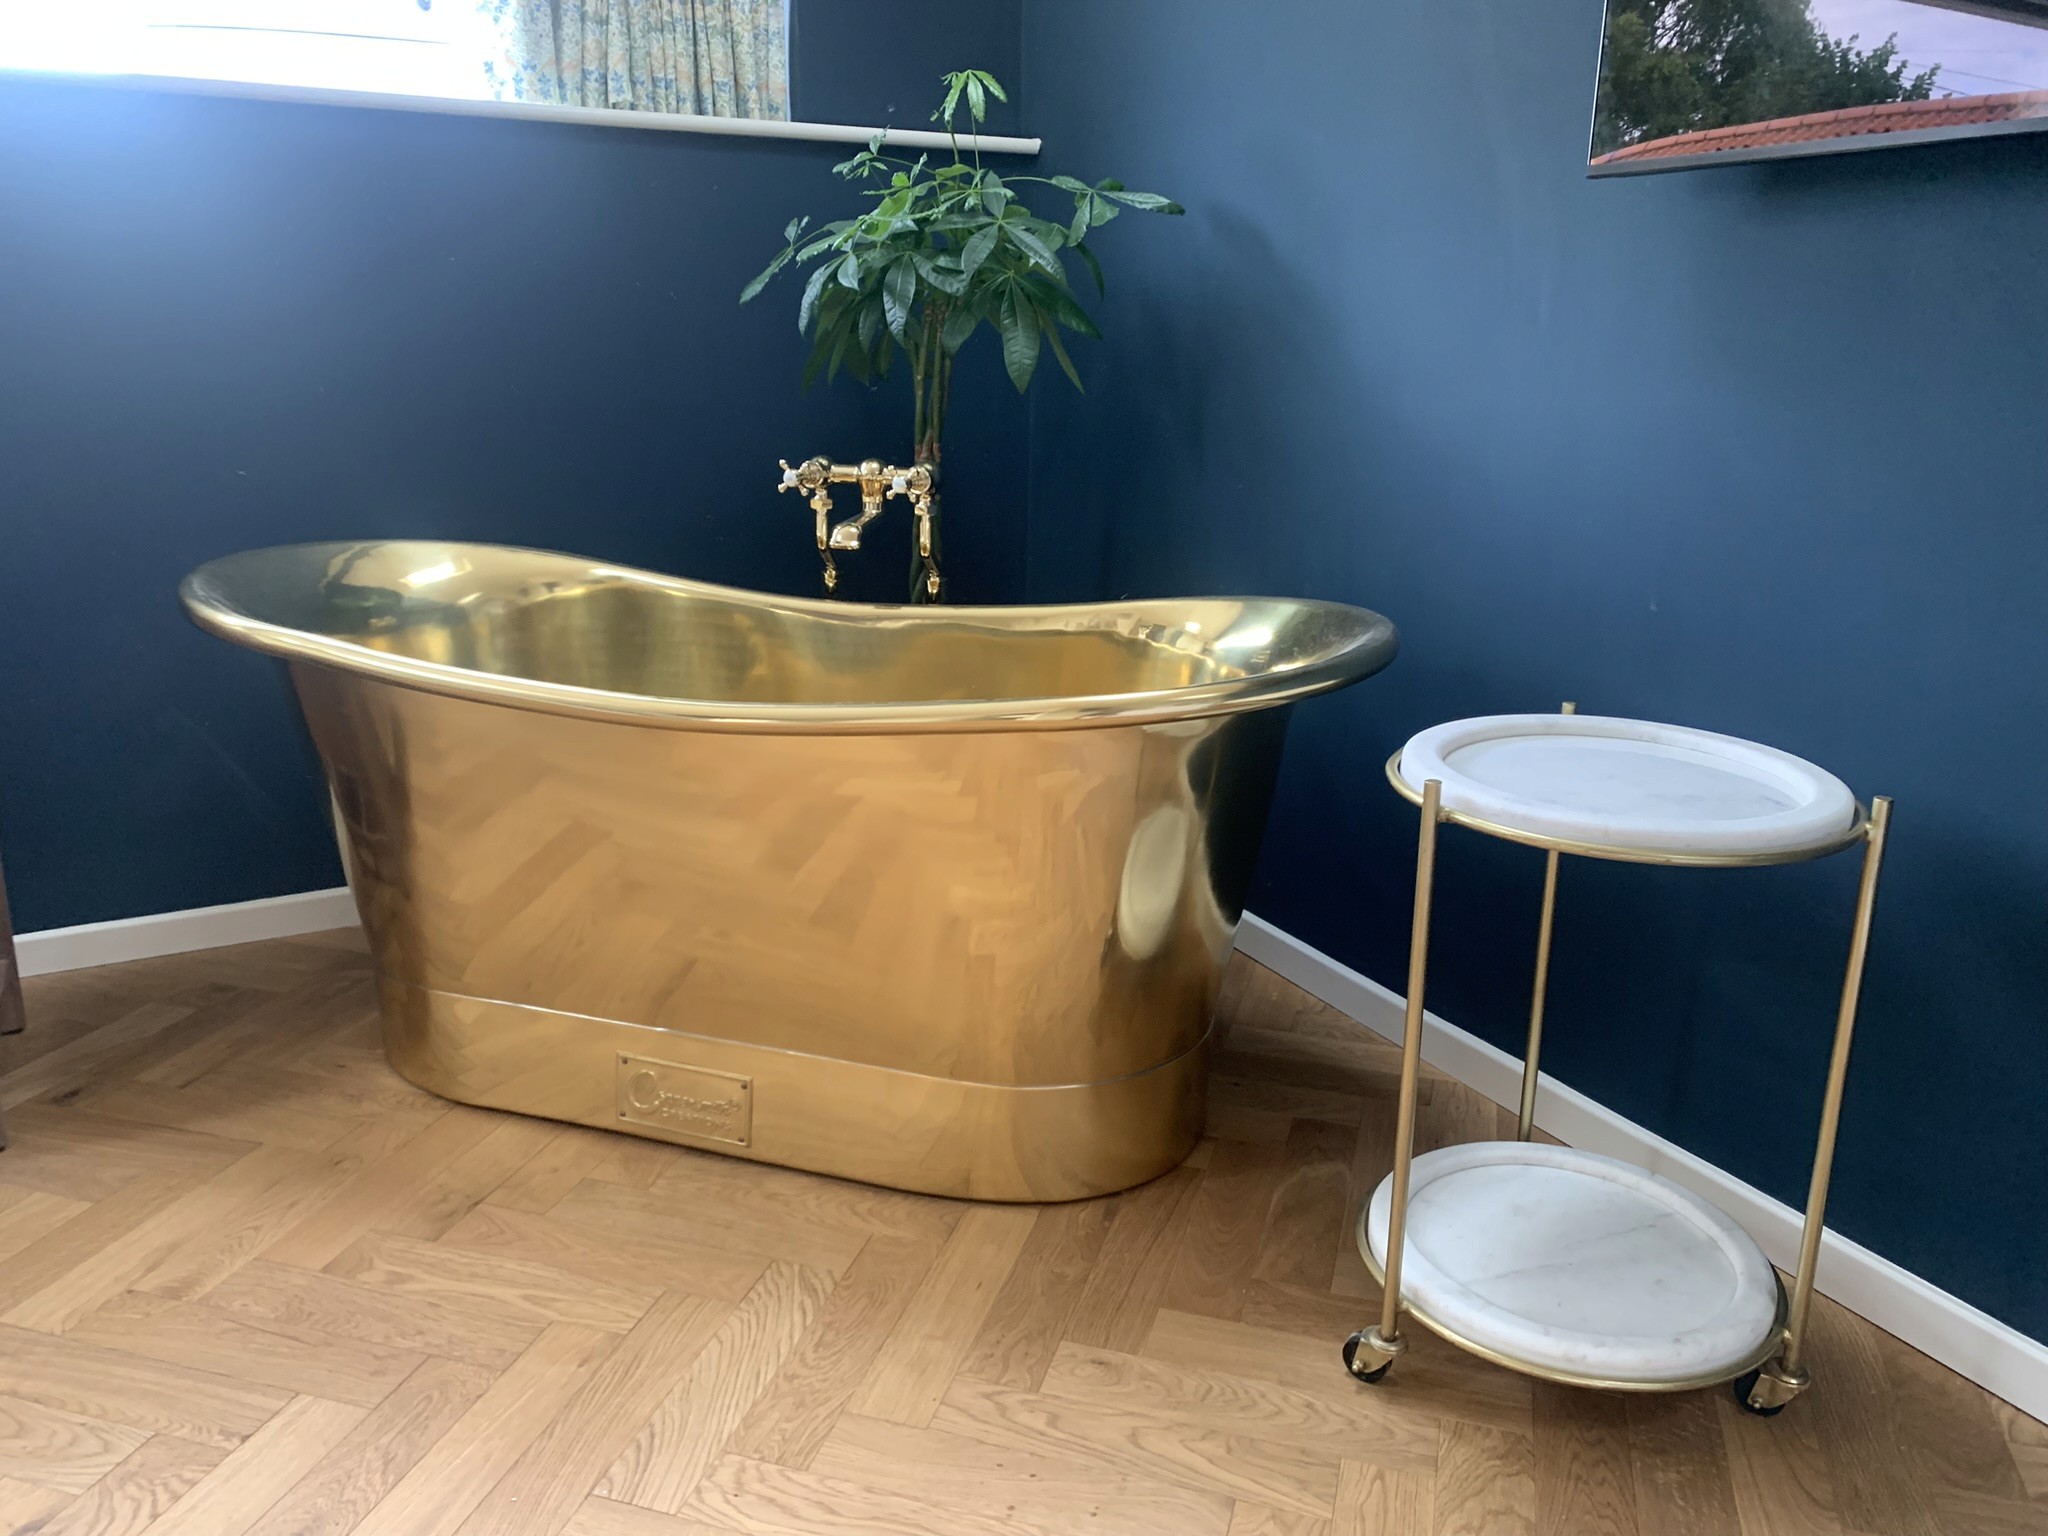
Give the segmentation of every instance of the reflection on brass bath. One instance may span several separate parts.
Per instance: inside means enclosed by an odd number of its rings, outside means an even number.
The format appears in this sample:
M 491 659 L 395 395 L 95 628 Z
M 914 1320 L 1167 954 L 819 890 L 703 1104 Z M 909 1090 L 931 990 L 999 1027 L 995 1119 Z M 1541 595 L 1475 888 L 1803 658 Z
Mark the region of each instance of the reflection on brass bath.
M 1393 658 L 1394 629 L 1376 614 L 1334 604 L 1261 599 L 1172 600 L 1068 607 L 908 608 L 790 599 L 687 582 L 557 554 L 449 543 L 306 545 L 237 555 L 201 568 L 181 590 L 197 622 L 230 640 L 285 657 L 329 775 L 354 892 L 375 959 L 388 1055 L 406 1077 L 448 1097 L 921 1191 L 993 1200 L 1065 1200 L 1131 1186 L 1174 1166 L 1201 1132 L 1211 1009 L 1252 870 L 1291 703 L 1369 676 Z

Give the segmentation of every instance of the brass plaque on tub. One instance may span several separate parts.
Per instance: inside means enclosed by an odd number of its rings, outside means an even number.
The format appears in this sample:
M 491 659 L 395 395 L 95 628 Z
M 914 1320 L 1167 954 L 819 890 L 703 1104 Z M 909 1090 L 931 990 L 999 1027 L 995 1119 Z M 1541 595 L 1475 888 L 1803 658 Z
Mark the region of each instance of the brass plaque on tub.
M 750 1144 L 752 1099 L 751 1078 L 623 1054 L 618 1056 L 616 1109 L 620 1119 L 673 1136 L 744 1147 Z

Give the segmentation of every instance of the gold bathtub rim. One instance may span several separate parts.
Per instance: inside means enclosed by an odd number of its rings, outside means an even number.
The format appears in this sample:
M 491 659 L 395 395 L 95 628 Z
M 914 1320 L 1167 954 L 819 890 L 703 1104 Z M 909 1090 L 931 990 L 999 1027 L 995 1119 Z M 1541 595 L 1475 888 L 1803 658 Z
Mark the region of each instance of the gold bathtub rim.
M 1092 604 L 912 607 L 795 598 L 649 572 L 616 563 L 508 545 L 377 539 L 284 545 L 224 557 L 197 568 L 179 586 L 187 612 L 204 629 L 236 643 L 295 662 L 319 663 L 419 691 L 563 716 L 689 730 L 747 733 L 863 734 L 1084 728 L 1191 720 L 1283 705 L 1344 686 L 1383 669 L 1399 649 L 1392 622 L 1368 609 L 1315 599 L 1212 597 Z M 1299 652 L 1268 661 L 1258 671 L 1173 687 L 1012 698 L 909 698 L 889 701 L 795 702 L 648 695 L 496 672 L 379 650 L 337 633 L 308 628 L 276 616 L 275 599 L 283 593 L 303 590 L 304 562 L 324 555 L 335 559 L 404 552 L 421 562 L 420 571 L 458 565 L 464 574 L 496 561 L 527 577 L 596 587 L 624 586 L 743 605 L 810 625 L 841 626 L 851 635 L 950 624 L 1000 634 L 1110 632 L 1111 620 L 1138 622 L 1160 636 L 1192 641 L 1213 620 L 1225 629 L 1180 648 L 1212 660 L 1216 641 L 1225 638 L 1232 610 L 1242 617 L 1290 620 L 1296 632 L 1283 636 L 1279 627 L 1255 623 L 1245 632 L 1301 644 Z

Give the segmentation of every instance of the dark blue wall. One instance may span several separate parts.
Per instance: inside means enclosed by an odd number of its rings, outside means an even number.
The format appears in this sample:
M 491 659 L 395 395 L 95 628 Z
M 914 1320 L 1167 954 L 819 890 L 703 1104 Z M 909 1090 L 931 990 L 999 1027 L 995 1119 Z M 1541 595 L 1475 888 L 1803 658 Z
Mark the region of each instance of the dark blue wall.
M 1020 128 L 1022 0 L 796 0 L 791 12 L 792 96 L 796 115 L 812 121 L 931 129 L 931 115 L 943 97 L 939 76 L 955 69 L 977 68 L 993 74 L 1005 87 L 1010 102 L 990 102 L 984 130 L 992 134 L 1031 133 L 1028 124 Z
M 792 213 L 838 214 L 851 200 L 828 171 L 846 148 L 154 94 L 0 80 L 0 840 L 17 923 L 23 931 L 331 886 L 339 879 L 315 768 L 278 667 L 190 628 L 172 598 L 179 576 L 208 557 L 267 543 L 368 536 L 444 536 L 556 547 L 723 582 L 810 593 L 818 590 L 807 508 L 775 491 L 777 457 L 908 452 L 908 381 L 869 394 L 851 382 L 801 395 L 793 286 L 740 310 L 736 293 L 773 252 Z M 949 458 L 948 567 L 963 600 L 1018 596 L 1025 415 L 986 345 L 957 378 Z M 901 598 L 909 530 L 901 510 L 854 578 L 855 594 Z
M 1048 165 L 1171 193 L 1191 208 L 1185 222 L 1123 220 L 1100 239 L 1112 287 L 1084 401 L 1048 389 L 1033 404 L 1033 597 L 1255 589 L 1343 598 L 1385 610 L 1404 630 L 1403 658 L 1379 680 L 1301 711 L 1253 909 L 1382 982 L 1402 985 L 1415 825 L 1380 770 L 1408 733 L 1442 718 L 1580 704 L 1753 735 L 1898 799 L 1830 1224 L 2039 1338 L 2048 1321 L 2048 809 L 2037 787 L 2048 731 L 2048 137 L 1591 183 L 1583 176 L 1600 1 L 1402 0 L 1188 7 L 1165 0 L 1033 0 L 1024 61 Z M 1715 875 L 1573 863 L 1563 871 L 1549 1065 L 1568 1083 L 1793 1203 L 1802 1199 L 1856 873 L 1848 858 L 1798 869 Z M 1444 845 L 1433 1007 L 1506 1048 L 1519 1049 L 1541 859 L 1452 832 Z

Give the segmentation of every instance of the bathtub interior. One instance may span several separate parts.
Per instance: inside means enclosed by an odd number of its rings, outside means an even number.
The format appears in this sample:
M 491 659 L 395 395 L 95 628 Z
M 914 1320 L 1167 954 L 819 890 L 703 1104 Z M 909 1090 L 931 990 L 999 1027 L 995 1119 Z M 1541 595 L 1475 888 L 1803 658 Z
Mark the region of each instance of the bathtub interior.
M 775 705 L 1034 699 L 1153 693 L 1342 663 L 1347 654 L 1378 646 L 1384 620 L 1340 605 L 1267 599 L 1202 599 L 1023 609 L 919 608 L 824 603 L 721 588 L 535 551 L 421 541 L 297 546 L 229 557 L 194 574 L 187 600 L 256 626 L 323 637 L 394 656 L 482 673 L 640 697 Z

